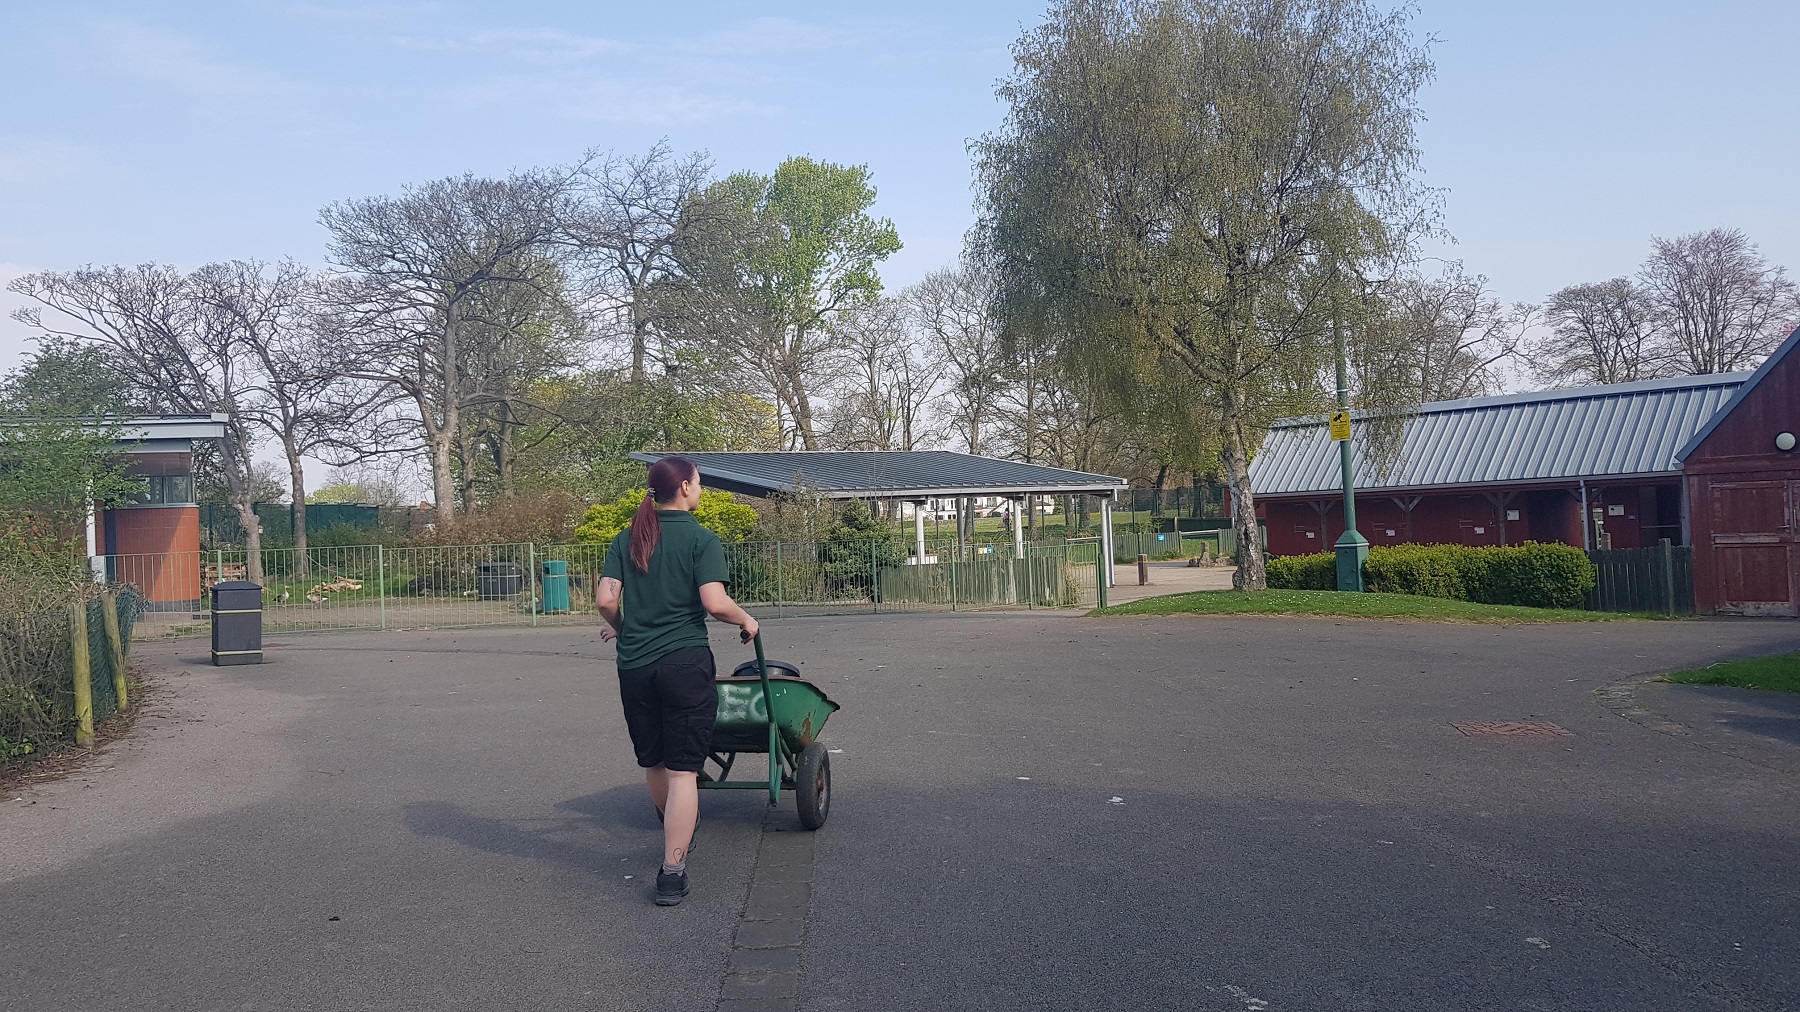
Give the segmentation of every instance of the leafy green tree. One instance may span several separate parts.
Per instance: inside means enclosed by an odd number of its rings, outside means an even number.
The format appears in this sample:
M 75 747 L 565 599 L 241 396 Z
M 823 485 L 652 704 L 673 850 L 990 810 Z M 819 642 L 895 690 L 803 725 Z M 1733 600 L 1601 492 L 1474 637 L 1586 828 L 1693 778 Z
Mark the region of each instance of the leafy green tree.
M 110 430 L 52 419 L 0 419 L 0 581 L 24 596 L 67 591 L 70 581 L 83 579 L 85 526 L 90 502 L 101 509 L 122 506 L 144 490 L 143 481 L 128 477 Z
M 677 298 L 683 306 L 678 323 L 687 343 L 709 357 L 728 362 L 769 394 L 782 416 L 783 429 L 808 450 L 818 449 L 814 397 L 831 381 L 838 366 L 835 322 L 841 313 L 876 300 L 882 288 L 875 266 L 902 247 L 892 221 L 868 214 L 876 195 L 867 166 L 843 166 L 797 156 L 784 161 L 771 176 L 742 172 L 715 183 L 693 202 L 690 213 L 706 225 L 686 231 L 677 255 L 686 268 Z
M 133 413 L 133 390 L 114 352 L 105 347 L 58 335 L 47 335 L 39 339 L 37 350 L 28 355 L 24 364 L 0 379 L 0 416 L 30 416 L 48 418 L 86 418 Z
M 695 520 L 727 542 L 741 542 L 757 525 L 757 514 L 752 507 L 737 502 L 730 493 L 703 489 L 699 503 L 693 513 Z M 606 544 L 628 527 L 636 511 L 648 492 L 644 487 L 626 493 L 613 502 L 597 504 L 589 508 L 575 531 L 576 542 Z
M 1015 72 L 998 90 L 1011 109 L 1002 129 L 977 144 L 982 209 L 975 250 L 997 281 L 996 303 L 1011 341 L 1048 343 L 1058 359 L 1130 402 L 1143 384 L 1172 371 L 1183 376 L 1200 406 L 1168 423 L 1203 419 L 1215 437 L 1240 547 L 1234 586 L 1256 590 L 1265 582 L 1248 471 L 1250 456 L 1273 417 L 1324 407 L 1336 333 L 1361 289 L 1359 274 L 1388 271 L 1431 217 L 1431 201 L 1415 182 L 1417 95 L 1433 68 L 1408 31 L 1409 10 L 1388 14 L 1366 0 L 1062 0 L 1014 46 Z M 1362 379 L 1379 388 L 1387 377 L 1371 372 Z

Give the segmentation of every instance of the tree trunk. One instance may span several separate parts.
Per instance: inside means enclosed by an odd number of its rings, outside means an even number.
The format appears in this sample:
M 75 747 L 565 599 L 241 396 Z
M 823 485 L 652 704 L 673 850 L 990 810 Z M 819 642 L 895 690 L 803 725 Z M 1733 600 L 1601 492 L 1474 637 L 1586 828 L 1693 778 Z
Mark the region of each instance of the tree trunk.
M 1259 541 L 1254 499 L 1248 471 L 1249 461 L 1235 392 L 1228 388 L 1222 392 L 1221 435 L 1221 461 L 1230 491 L 1232 523 L 1237 542 L 1234 558 L 1233 588 L 1241 591 L 1266 589 L 1266 575 L 1263 551 Z
M 439 522 L 448 522 L 454 518 L 456 492 L 451 463 L 452 449 L 449 439 L 440 432 L 434 436 L 432 448 L 433 472 L 433 489 L 436 502 L 436 514 Z
M 630 381 L 634 386 L 641 385 L 645 381 L 649 320 L 635 296 L 632 301 L 632 359 Z
M 438 519 L 443 523 L 452 520 L 456 513 L 456 495 L 451 466 L 452 447 L 460 437 L 460 392 L 458 355 L 460 300 L 461 292 L 453 295 L 446 308 L 443 357 L 443 387 L 440 398 L 444 422 L 433 436 L 434 492 Z
M 812 407 L 803 383 L 798 377 L 790 379 L 793 401 L 792 406 L 796 430 L 800 438 L 803 449 L 810 451 L 817 450 L 819 446 L 814 432 Z
M 518 428 L 510 401 L 502 400 L 496 405 L 497 419 L 495 446 L 492 451 L 496 464 L 497 479 L 501 498 L 509 500 L 515 498 L 514 475 L 514 453 L 513 442 Z
M 290 480 L 295 553 L 294 575 L 301 580 L 310 578 L 310 562 L 308 554 L 308 539 L 306 494 L 303 464 L 298 449 L 291 439 L 283 439 L 283 446 L 290 470 Z
M 465 512 L 472 512 L 474 508 L 475 459 L 476 455 L 472 443 L 472 435 L 465 426 L 456 443 L 456 456 L 460 463 L 458 474 L 460 508 Z

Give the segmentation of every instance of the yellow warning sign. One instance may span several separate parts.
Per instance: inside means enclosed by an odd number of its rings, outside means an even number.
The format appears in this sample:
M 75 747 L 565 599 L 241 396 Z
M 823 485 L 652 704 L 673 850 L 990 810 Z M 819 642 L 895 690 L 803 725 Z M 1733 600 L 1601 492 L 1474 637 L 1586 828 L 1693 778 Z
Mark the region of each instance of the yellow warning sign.
M 1340 410 L 1331 414 L 1329 422 L 1330 433 L 1332 441 L 1345 441 L 1351 439 L 1351 420 L 1349 411 Z

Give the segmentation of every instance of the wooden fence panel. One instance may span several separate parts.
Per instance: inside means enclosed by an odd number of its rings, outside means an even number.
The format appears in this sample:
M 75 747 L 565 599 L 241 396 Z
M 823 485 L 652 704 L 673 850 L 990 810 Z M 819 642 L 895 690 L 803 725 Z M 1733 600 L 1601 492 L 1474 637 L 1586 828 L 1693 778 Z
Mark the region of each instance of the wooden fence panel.
M 1588 610 L 1687 614 L 1693 613 L 1695 607 L 1692 583 L 1692 550 L 1690 546 L 1664 544 L 1648 548 L 1595 550 L 1588 553 L 1595 567 L 1596 583 L 1585 600 Z

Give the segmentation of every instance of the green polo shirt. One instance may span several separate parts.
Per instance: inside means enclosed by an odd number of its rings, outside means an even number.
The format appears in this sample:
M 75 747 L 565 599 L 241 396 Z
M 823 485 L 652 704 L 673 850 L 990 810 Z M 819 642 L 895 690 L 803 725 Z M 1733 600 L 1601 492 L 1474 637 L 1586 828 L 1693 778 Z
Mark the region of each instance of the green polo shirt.
M 699 587 L 710 582 L 729 583 L 729 571 L 719 536 L 699 524 L 688 511 L 657 510 L 661 525 L 658 543 L 650 559 L 647 574 L 630 565 L 630 527 L 613 538 L 603 564 L 602 576 L 620 580 L 623 584 L 622 627 L 616 644 L 619 668 L 645 667 L 675 649 L 708 645 L 707 614 L 700 600 Z

